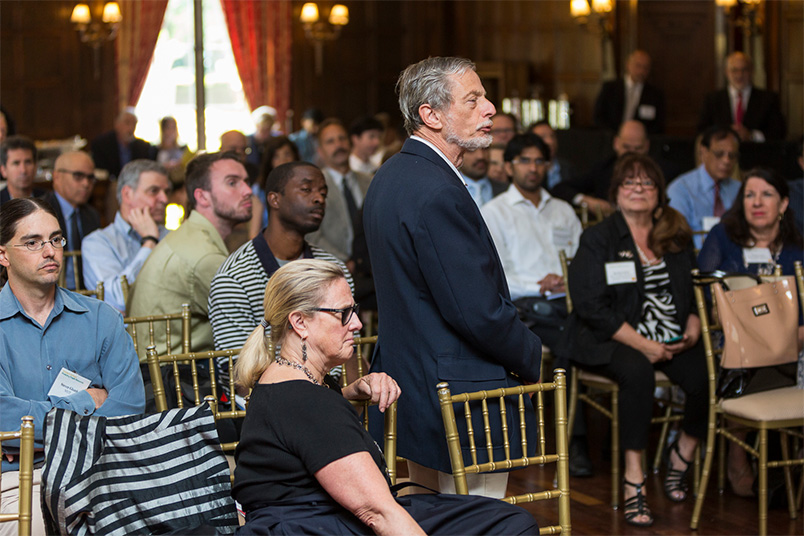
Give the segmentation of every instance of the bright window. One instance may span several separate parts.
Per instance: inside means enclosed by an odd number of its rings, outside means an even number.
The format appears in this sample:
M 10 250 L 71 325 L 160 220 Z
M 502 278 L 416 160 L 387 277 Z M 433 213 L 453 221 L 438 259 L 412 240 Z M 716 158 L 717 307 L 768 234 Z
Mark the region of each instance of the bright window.
M 156 46 L 152 63 L 136 111 L 139 120 L 136 135 L 155 144 L 159 143 L 159 120 L 169 114 L 177 119 L 180 143 L 188 145 L 191 150 L 197 150 L 196 122 L 193 0 L 169 0 L 163 23 Z M 204 54 L 205 119 L 206 149 L 213 151 L 218 149 L 220 135 L 227 130 L 240 130 L 247 134 L 252 133 L 254 128 L 237 71 L 220 0 L 203 0 Z

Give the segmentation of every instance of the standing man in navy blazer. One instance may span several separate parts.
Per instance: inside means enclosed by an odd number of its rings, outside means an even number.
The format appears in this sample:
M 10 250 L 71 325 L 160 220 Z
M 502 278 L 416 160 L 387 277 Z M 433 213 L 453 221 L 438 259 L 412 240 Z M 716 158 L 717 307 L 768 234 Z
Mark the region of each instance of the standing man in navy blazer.
M 710 93 L 706 96 L 698 125 L 699 131 L 703 131 L 712 126 L 729 126 L 739 134 L 741 142 L 749 141 L 760 142 L 784 139 L 786 128 L 784 117 L 781 112 L 779 98 L 776 93 L 752 86 L 753 66 L 751 58 L 741 52 L 734 52 L 727 57 L 726 68 L 727 88 Z
M 663 91 L 646 81 L 651 69 L 651 59 L 647 52 L 636 49 L 629 57 L 626 64 L 626 73 L 622 78 L 604 83 L 596 100 L 594 108 L 594 121 L 597 126 L 616 132 L 622 123 L 629 120 L 641 120 L 649 134 L 660 134 L 664 132 L 665 112 L 665 101 Z
M 448 491 L 451 482 L 449 458 L 437 399 L 436 384 L 447 380 L 453 393 L 512 386 L 538 381 L 542 342 L 518 319 L 494 244 L 482 217 L 458 171 L 464 152 L 488 147 L 495 106 L 489 101 L 471 60 L 434 57 L 405 68 L 397 84 L 400 106 L 410 140 L 375 175 L 364 202 L 364 225 L 374 275 L 379 312 L 379 337 L 371 371 L 384 371 L 396 379 L 403 391 L 398 408 L 398 454 L 409 460 L 411 481 Z M 505 493 L 507 474 L 495 474 L 470 484 L 470 493 L 501 497 Z M 519 449 L 520 440 L 511 440 L 512 450 Z M 519 429 L 509 417 L 509 430 Z M 533 437 L 527 442 L 534 447 Z

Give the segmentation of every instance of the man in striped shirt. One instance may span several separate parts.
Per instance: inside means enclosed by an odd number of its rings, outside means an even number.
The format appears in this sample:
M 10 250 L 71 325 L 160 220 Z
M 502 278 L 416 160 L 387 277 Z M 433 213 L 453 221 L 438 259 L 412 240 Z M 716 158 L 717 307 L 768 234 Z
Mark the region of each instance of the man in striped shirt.
M 347 280 L 354 291 L 352 277 L 344 264 L 331 254 L 305 241 L 305 235 L 318 230 L 325 213 L 327 186 L 322 172 L 314 165 L 304 162 L 293 162 L 276 167 L 266 179 L 266 203 L 269 213 L 268 226 L 259 234 L 230 255 L 212 279 L 209 297 L 209 316 L 213 331 L 214 344 L 217 350 L 241 347 L 251 333 L 260 323 L 264 315 L 263 303 L 265 288 L 270 277 L 278 268 L 289 262 L 302 258 L 315 258 L 330 261 L 339 265 L 346 275 Z M 224 386 L 228 381 L 228 369 L 217 371 Z

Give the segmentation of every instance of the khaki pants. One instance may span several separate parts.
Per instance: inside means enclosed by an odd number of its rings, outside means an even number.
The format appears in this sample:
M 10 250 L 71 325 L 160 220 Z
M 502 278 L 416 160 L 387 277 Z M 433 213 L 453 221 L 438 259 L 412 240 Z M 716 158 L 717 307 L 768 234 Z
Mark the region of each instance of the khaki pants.
M 507 489 L 508 473 L 491 473 L 489 474 L 476 474 L 466 475 L 470 495 L 476 495 L 499 499 L 504 498 Z M 408 460 L 407 463 L 410 481 L 437 490 L 442 493 L 455 494 L 454 480 L 452 475 L 425 467 Z M 415 488 L 409 488 L 411 493 L 418 493 L 422 491 Z
M 15 514 L 19 511 L 19 471 L 10 471 L 8 472 L 3 472 L 0 481 L 0 512 Z M 42 515 L 40 497 L 41 469 L 35 469 L 33 475 L 32 510 L 32 536 L 45 536 L 46 532 Z M 18 522 L 0 523 L 0 536 L 16 536 L 18 533 Z

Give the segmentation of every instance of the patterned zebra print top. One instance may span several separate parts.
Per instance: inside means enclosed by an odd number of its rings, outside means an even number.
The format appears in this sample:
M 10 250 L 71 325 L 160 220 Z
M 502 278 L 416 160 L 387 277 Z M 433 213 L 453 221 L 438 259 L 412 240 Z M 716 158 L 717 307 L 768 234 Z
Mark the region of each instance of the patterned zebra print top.
M 672 294 L 668 269 L 663 257 L 657 264 L 646 264 L 642 266 L 645 284 L 645 299 L 643 303 L 641 320 L 637 326 L 637 332 L 650 340 L 661 342 L 680 335 L 684 332 L 676 319 L 677 311 Z

